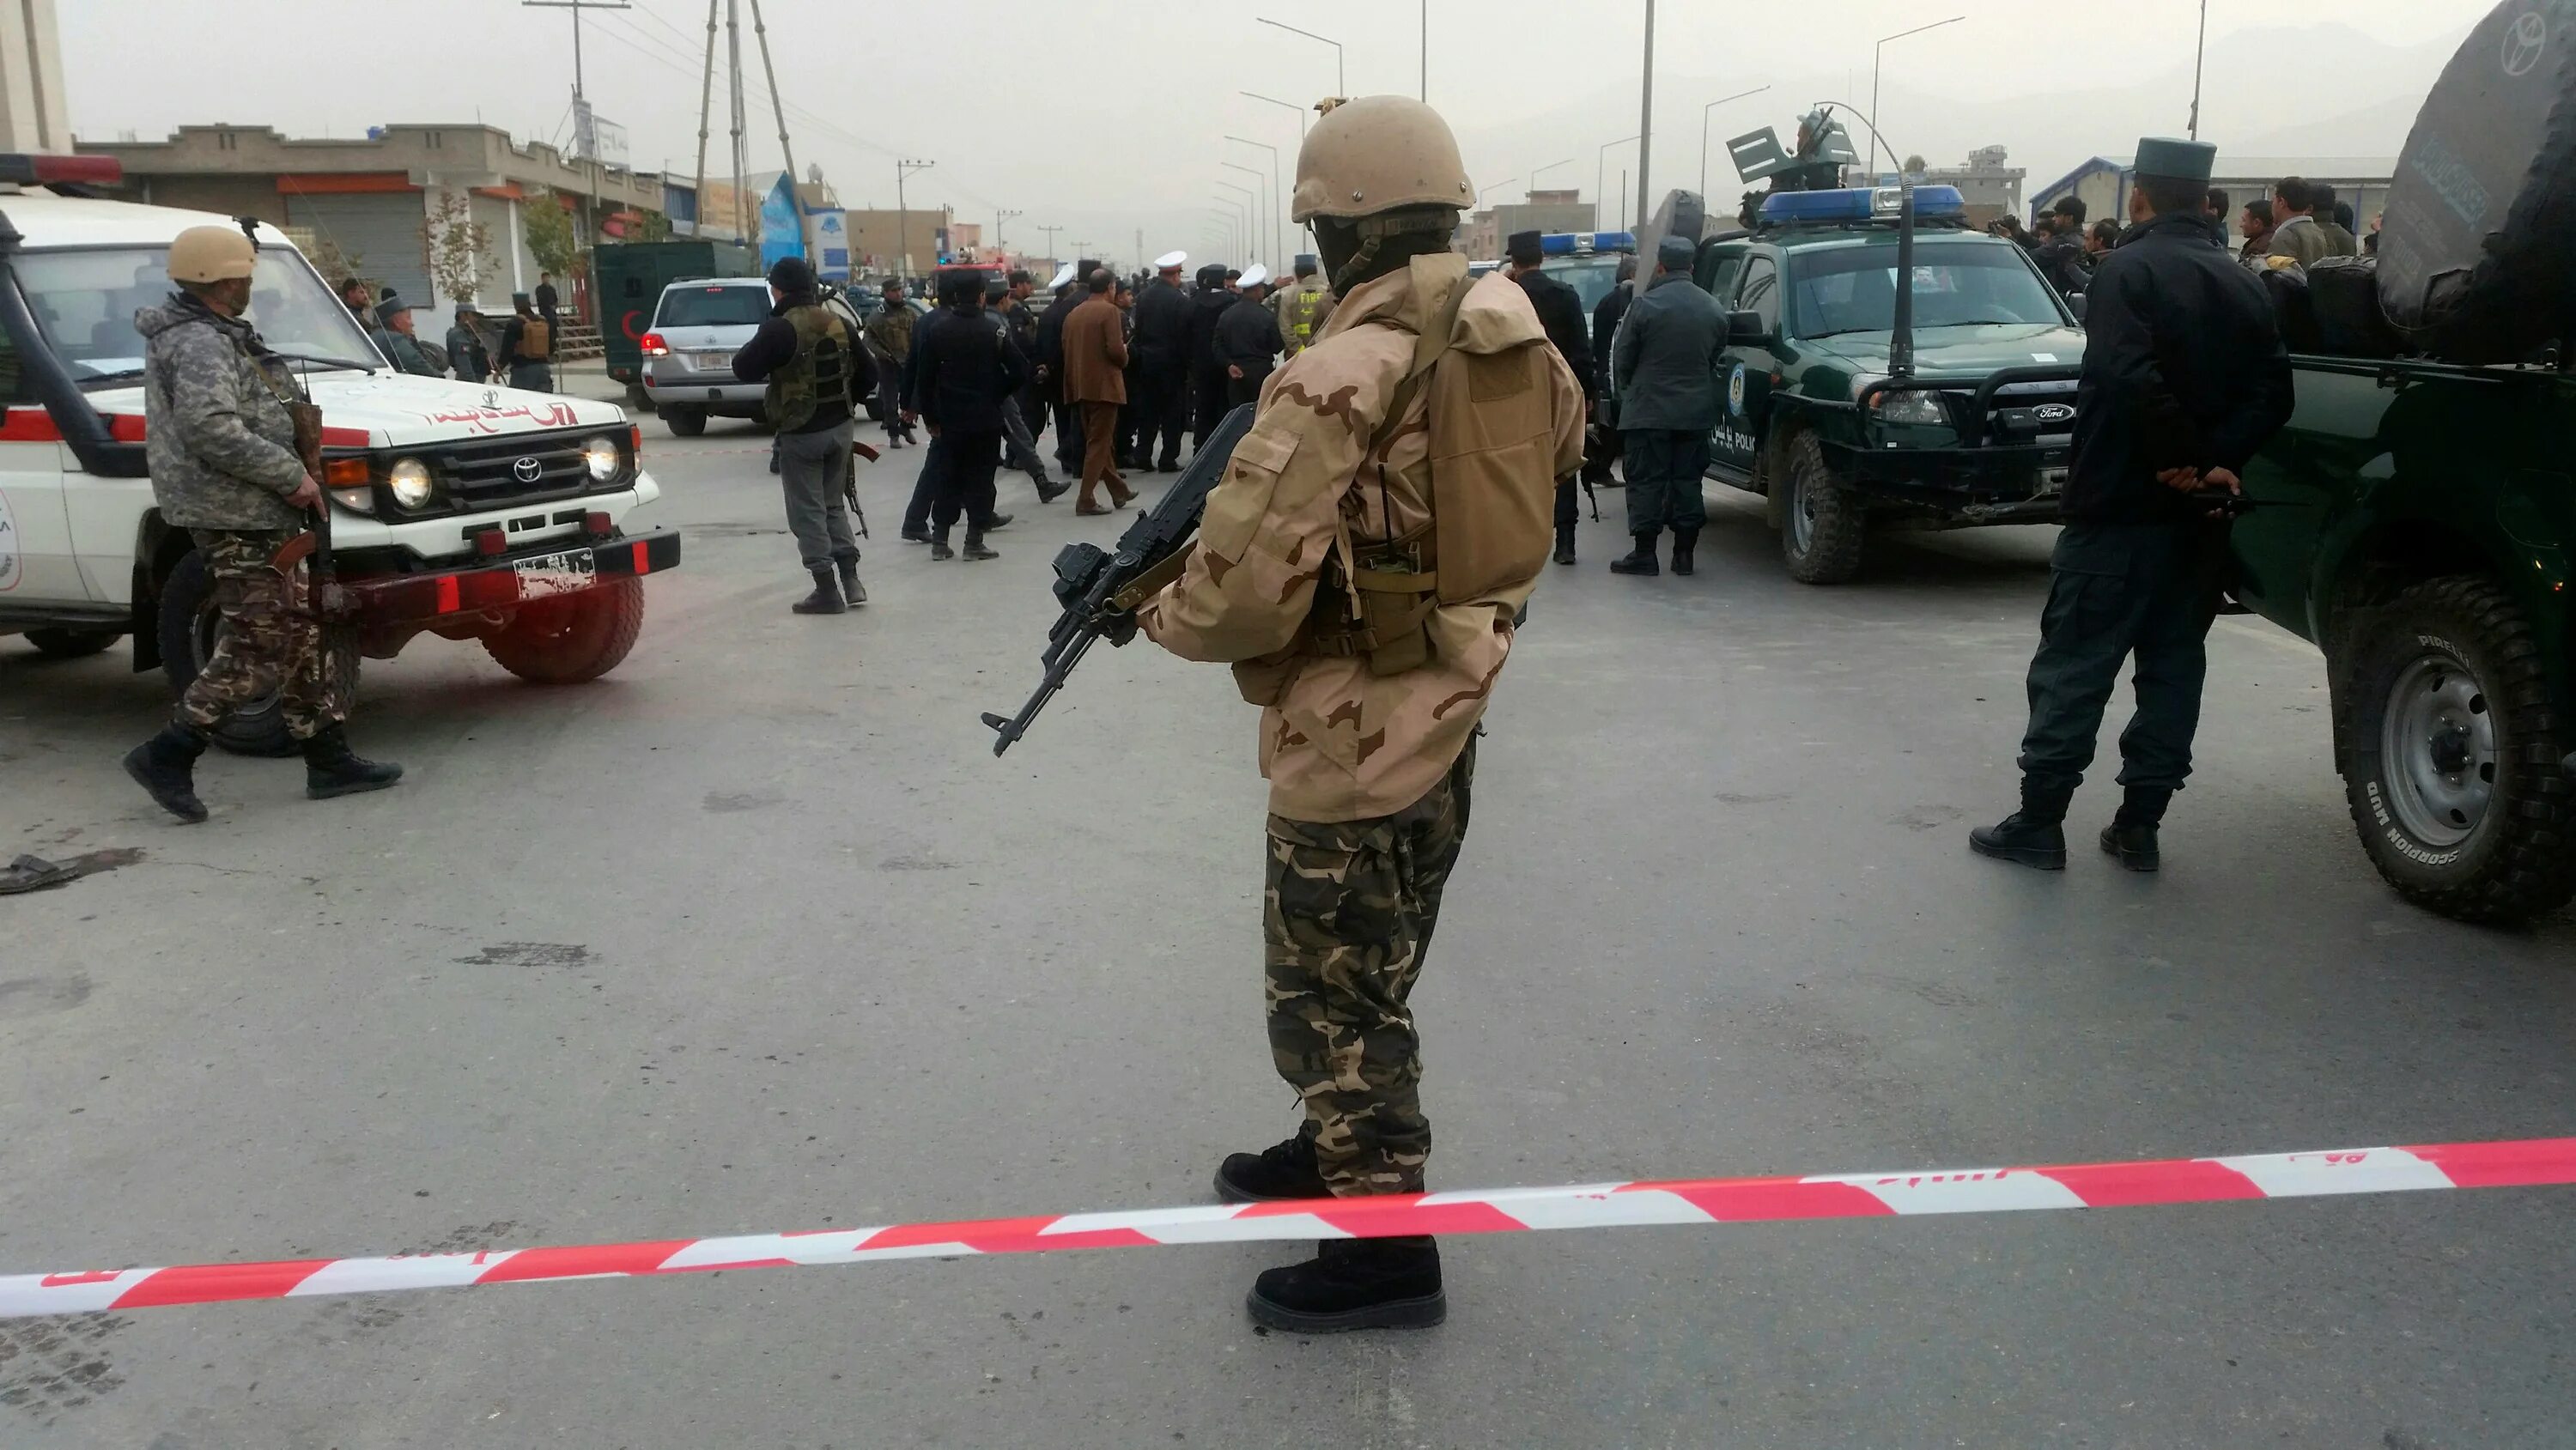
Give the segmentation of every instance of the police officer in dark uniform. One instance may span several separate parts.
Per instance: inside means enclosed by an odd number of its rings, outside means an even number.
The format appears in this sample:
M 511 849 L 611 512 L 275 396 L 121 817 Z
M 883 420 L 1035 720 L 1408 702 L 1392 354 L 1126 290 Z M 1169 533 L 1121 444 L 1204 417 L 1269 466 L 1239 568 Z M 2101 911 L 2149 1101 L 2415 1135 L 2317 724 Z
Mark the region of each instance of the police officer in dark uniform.
M 1584 479 L 1596 485 L 1613 484 L 1612 466 L 1620 454 L 1620 441 L 1615 418 L 1605 413 L 1606 381 L 1615 334 L 1635 294 L 1636 257 L 1623 255 L 1618 265 L 1615 284 L 1594 308 L 1592 316 L 1591 353 L 1594 368 L 1583 375 L 1591 408 L 1592 427 L 1587 430 L 1585 462 L 1581 471 Z
M 2063 817 L 2094 753 L 2097 731 L 2125 659 L 2135 655 L 2136 714 L 2120 738 L 2124 802 L 2099 840 L 2130 870 L 2158 869 L 2157 826 L 2188 774 L 2206 670 L 2205 644 L 2224 583 L 2229 512 L 2247 461 L 2288 421 L 2293 405 L 2291 370 L 2262 284 L 2237 263 L 2202 206 L 2216 150 L 2208 143 L 2148 137 L 2139 146 L 2128 230 L 2092 278 L 2074 445 L 2040 646 L 2027 676 L 2031 714 L 2019 761 L 2023 774 L 2021 809 L 2000 824 L 1971 831 L 1978 853 L 2050 871 L 2066 865 Z
M 1175 251 L 1156 259 L 1157 277 L 1136 296 L 1130 359 L 1136 373 L 1134 409 L 1137 437 L 1133 445 L 1135 471 L 1179 471 L 1179 446 L 1190 420 L 1192 367 L 1188 348 L 1194 311 L 1189 295 L 1179 287 L 1179 274 L 1187 254 Z
M 1505 245 L 1511 276 L 1526 292 L 1549 340 L 1583 388 L 1587 418 L 1595 396 L 1593 357 L 1579 295 L 1569 286 L 1541 271 L 1543 251 L 1541 234 L 1534 230 L 1512 234 Z M 1570 475 L 1557 481 L 1554 515 L 1556 535 L 1554 562 L 1562 566 L 1575 564 L 1575 537 L 1579 516 L 1576 500 L 1577 476 Z

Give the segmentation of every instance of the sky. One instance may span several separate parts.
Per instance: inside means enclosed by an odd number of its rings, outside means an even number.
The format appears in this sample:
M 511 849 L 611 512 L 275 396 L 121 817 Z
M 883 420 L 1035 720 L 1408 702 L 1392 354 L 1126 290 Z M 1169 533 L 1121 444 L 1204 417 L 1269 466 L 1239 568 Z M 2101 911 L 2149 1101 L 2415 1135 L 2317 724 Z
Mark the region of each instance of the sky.
M 1634 195 L 1645 0 L 1194 0 L 1161 9 L 1124 0 L 986 0 L 968 7 L 863 7 L 844 0 L 758 0 L 799 169 L 819 162 L 846 206 L 893 206 L 897 157 L 935 161 L 906 184 L 912 206 L 947 205 L 1014 248 L 1137 258 L 1175 248 L 1240 262 L 1298 251 L 1269 180 L 1274 147 L 1282 189 L 1293 179 L 1299 113 L 1243 96 L 1245 90 L 1302 105 L 1330 93 L 1427 92 L 1459 136 L 1470 174 L 1493 201 L 1516 199 L 1534 170 L 1545 186 Z M 2198 0 L 1833 0 L 1664 0 L 1657 25 L 1651 189 L 1699 186 L 1705 118 L 1716 197 L 1740 190 L 1725 172 L 1723 139 L 1768 124 L 1788 135 L 1797 113 L 1819 99 L 1868 106 L 1874 53 L 1883 55 L 1878 118 L 1891 144 L 1949 165 L 1974 145 L 2003 144 L 2037 187 L 2095 154 L 2126 156 L 2142 132 L 2181 133 L 2190 109 Z M 504 0 L 58 0 L 72 125 L 82 139 L 159 138 L 181 123 L 268 124 L 291 136 L 360 135 L 371 124 L 481 119 L 519 137 L 568 141 L 573 52 L 570 14 Z M 2247 156 L 2393 156 L 2421 94 L 2487 0 L 2210 0 L 2201 134 Z M 632 9 L 583 15 L 584 87 L 599 115 L 625 126 L 638 168 L 694 171 L 707 0 L 627 0 Z M 748 1 L 739 6 L 754 170 L 781 164 Z M 274 35 L 345 60 L 296 71 L 259 58 Z M 724 61 L 718 52 L 712 172 L 728 147 Z M 1960 20 L 1876 48 L 1875 38 L 1955 16 Z M 1342 42 L 1335 47 L 1261 23 L 1265 16 Z M 1705 103 L 1765 84 L 1770 91 L 1708 111 Z M 1433 36 L 1426 76 L 1419 30 L 1426 10 Z

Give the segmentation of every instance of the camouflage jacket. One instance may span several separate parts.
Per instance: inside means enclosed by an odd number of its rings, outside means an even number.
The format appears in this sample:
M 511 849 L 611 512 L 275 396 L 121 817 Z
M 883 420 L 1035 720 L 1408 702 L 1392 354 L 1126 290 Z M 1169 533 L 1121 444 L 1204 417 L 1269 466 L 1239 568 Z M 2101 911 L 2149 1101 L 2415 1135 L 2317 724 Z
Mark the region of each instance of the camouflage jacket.
M 1344 527 L 1355 541 L 1394 539 L 1430 520 L 1428 389 L 1419 390 L 1382 448 L 1371 447 L 1413 358 L 1425 311 L 1423 294 L 1464 278 L 1465 258 L 1441 253 L 1356 288 L 1340 302 L 1317 340 L 1273 374 L 1263 388 L 1257 418 L 1210 497 L 1198 544 L 1181 578 L 1138 611 L 1140 626 L 1157 643 L 1186 659 L 1234 663 L 1246 698 L 1264 706 L 1258 751 L 1274 814 L 1302 822 L 1333 823 L 1391 815 L 1418 800 L 1448 771 L 1472 735 L 1511 647 L 1514 616 L 1530 591 L 1526 585 L 1434 611 L 1428 624 L 1432 659 L 1403 675 L 1377 676 L 1364 659 L 1301 651 L 1324 562 Z M 1465 352 L 1544 334 L 1518 286 L 1489 277 L 1463 303 L 1450 345 Z M 1581 389 L 1561 364 L 1551 369 L 1556 478 L 1579 464 L 1584 410 Z
M 883 306 L 868 320 L 865 329 L 868 340 L 881 351 L 899 364 L 908 358 L 915 328 L 916 318 L 908 303 L 896 304 L 890 303 Z
M 134 325 L 145 340 L 146 433 L 147 461 L 157 504 L 166 521 L 183 528 L 225 530 L 293 530 L 301 526 L 301 515 L 284 500 L 305 482 L 306 470 L 294 450 L 294 424 L 281 397 L 261 378 L 257 335 L 245 320 L 220 316 L 189 295 L 177 294 L 167 303 L 138 310 Z

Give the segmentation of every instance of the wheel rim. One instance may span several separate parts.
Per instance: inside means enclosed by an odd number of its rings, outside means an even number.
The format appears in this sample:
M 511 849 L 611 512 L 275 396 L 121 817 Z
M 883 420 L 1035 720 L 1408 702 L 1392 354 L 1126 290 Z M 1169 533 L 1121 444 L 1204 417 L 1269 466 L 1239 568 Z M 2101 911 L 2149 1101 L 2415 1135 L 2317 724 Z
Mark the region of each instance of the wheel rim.
M 1800 556 L 1811 552 L 1816 528 L 1814 494 L 1803 475 L 1792 474 L 1791 496 L 1787 512 L 1792 545 Z
M 2497 773 L 2496 731 L 2485 693 L 2475 675 L 2453 655 L 2437 649 L 2417 659 L 2401 671 L 2391 687 L 2382 726 L 2382 761 L 2391 806 L 2401 826 L 2420 841 L 2435 848 L 2454 847 L 2476 833 L 2492 802 Z
M 221 642 L 230 632 L 230 627 L 217 608 L 210 605 L 201 611 L 194 636 L 196 651 L 194 663 L 200 675 L 214 655 Z M 237 707 L 232 713 L 237 717 L 260 715 L 279 703 L 283 693 L 282 687 L 260 698 Z

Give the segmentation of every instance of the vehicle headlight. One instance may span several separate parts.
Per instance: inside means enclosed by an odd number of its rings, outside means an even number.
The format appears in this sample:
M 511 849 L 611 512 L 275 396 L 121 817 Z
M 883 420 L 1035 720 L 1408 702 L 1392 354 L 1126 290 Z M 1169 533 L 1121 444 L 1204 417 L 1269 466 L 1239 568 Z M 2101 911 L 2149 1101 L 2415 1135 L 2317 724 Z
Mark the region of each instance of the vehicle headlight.
M 621 468 L 621 457 L 616 444 L 612 439 L 603 436 L 586 440 L 582 446 L 584 462 L 593 481 L 605 482 L 615 477 Z
M 434 492 L 432 477 L 426 464 L 417 458 L 407 457 L 397 460 L 388 471 L 387 479 L 392 497 L 399 506 L 407 510 L 417 510 L 430 502 Z
M 1894 425 L 1947 427 L 1952 420 L 1941 393 L 1925 390 L 1892 390 L 1876 395 L 1872 405 L 1873 414 L 1881 423 Z

